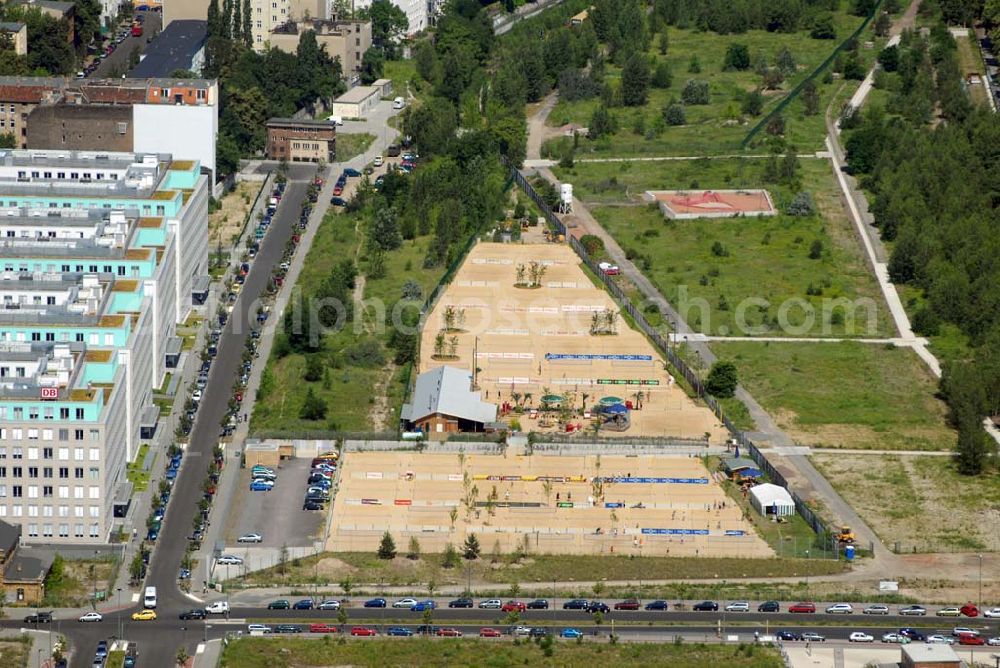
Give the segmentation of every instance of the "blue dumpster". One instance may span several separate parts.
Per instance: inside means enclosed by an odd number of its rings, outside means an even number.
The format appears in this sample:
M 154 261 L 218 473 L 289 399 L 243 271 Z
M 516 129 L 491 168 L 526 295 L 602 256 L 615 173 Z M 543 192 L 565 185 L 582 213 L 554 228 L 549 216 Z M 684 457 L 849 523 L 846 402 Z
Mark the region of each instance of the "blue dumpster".
M 846 545 L 844 551 L 844 556 L 847 561 L 853 561 L 855 557 L 855 546 L 851 545 Z

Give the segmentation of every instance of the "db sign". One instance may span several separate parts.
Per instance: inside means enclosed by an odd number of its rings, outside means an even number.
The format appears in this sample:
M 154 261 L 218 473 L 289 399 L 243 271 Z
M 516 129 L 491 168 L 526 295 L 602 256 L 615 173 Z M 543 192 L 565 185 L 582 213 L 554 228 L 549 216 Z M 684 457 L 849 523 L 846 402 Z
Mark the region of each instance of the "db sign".
M 41 399 L 46 400 L 54 400 L 58 398 L 58 388 L 43 387 L 41 390 Z

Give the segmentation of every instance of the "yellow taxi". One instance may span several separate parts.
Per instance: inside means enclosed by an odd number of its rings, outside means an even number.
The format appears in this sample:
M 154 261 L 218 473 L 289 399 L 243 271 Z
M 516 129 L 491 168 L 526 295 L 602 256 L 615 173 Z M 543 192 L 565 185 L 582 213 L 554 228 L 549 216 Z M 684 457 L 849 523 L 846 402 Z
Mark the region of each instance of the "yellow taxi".
M 143 621 L 154 620 L 157 618 L 154 610 L 146 609 L 138 612 L 133 613 L 131 617 L 133 621 Z

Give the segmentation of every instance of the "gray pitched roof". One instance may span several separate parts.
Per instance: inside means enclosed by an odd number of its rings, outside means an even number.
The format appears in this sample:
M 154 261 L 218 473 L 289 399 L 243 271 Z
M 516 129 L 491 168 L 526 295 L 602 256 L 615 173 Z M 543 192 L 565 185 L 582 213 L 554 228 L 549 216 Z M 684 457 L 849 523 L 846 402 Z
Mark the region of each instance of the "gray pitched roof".
M 53 555 L 47 552 L 33 550 L 29 548 L 21 548 L 8 563 L 4 572 L 4 581 L 9 582 L 34 582 L 44 580 L 52 563 Z
M 447 366 L 442 366 L 419 375 L 417 379 L 411 403 L 403 406 L 401 413 L 402 419 L 414 422 L 436 413 L 471 421 L 485 423 L 496 421 L 497 406 L 480 400 L 478 392 L 471 391 L 471 374 L 463 369 Z
M 168 77 L 177 69 L 189 69 L 194 57 L 204 46 L 207 39 L 207 21 L 197 20 L 175 20 L 147 46 L 143 58 L 128 74 L 129 78 Z
M 19 540 L 22 530 L 21 525 L 14 525 L 0 520 L 0 548 L 5 554 L 9 554 L 10 551 L 15 548 Z

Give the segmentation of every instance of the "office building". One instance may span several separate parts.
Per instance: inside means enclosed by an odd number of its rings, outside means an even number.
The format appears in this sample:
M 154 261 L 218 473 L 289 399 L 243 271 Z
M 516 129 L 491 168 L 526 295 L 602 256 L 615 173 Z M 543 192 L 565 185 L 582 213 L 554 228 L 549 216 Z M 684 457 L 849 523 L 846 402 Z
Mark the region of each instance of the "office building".
M 316 19 L 302 19 L 288 21 L 275 27 L 269 36 L 265 38 L 272 47 L 291 53 L 296 53 L 301 34 L 310 30 L 314 32 L 318 46 L 325 49 L 330 58 L 340 58 L 344 80 L 350 83 L 359 81 L 363 55 L 372 44 L 371 22 L 365 21 L 335 21 Z
M 267 157 L 272 160 L 295 162 L 334 162 L 335 156 L 336 124 L 331 121 L 306 119 L 280 118 L 272 118 L 267 121 Z
M 412 35 L 417 33 L 429 27 L 429 17 L 433 6 L 433 0 L 392 0 L 392 3 L 397 6 L 406 14 L 408 21 L 408 27 L 407 34 Z M 355 0 L 354 5 L 355 10 L 369 7 L 371 4 L 371 0 Z
M 142 439 L 154 436 L 159 411 L 152 402 L 152 392 L 163 384 L 168 368 L 177 364 L 181 346 L 174 329 L 190 315 L 196 282 L 208 272 L 207 224 L 208 182 L 197 161 L 176 161 L 164 154 L 0 151 L 0 366 L 0 519 L 22 526 L 26 543 L 106 543 L 131 499 L 131 489 L 125 473 L 126 463 L 135 457 Z

